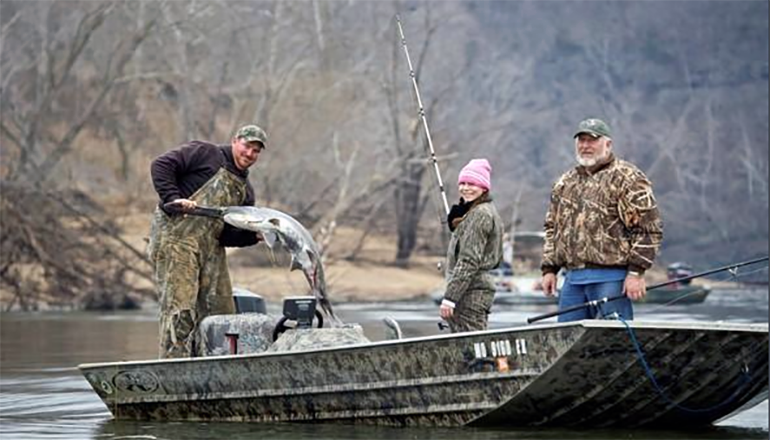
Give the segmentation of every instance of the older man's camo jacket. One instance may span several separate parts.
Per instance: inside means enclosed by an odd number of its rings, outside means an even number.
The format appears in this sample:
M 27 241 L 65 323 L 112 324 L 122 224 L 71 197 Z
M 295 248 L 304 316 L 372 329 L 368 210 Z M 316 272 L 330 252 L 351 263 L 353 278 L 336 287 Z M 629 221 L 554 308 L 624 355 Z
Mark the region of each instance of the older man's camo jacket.
M 498 266 L 502 259 L 502 244 L 503 226 L 502 221 L 494 205 L 490 202 L 483 202 L 472 208 L 466 215 L 453 234 L 448 247 L 447 256 L 447 266 L 445 276 L 447 284 L 444 299 L 457 303 L 466 292 L 474 290 L 486 290 L 495 291 L 494 283 L 488 271 Z
M 650 181 L 637 167 L 627 162 L 612 157 L 606 165 L 590 174 L 582 165 L 567 172 L 555 183 L 551 195 L 550 205 L 545 221 L 545 238 L 542 265 L 543 273 L 557 273 L 560 268 L 575 269 L 590 267 L 623 267 L 642 273 L 651 267 L 659 249 L 662 238 L 662 224 Z

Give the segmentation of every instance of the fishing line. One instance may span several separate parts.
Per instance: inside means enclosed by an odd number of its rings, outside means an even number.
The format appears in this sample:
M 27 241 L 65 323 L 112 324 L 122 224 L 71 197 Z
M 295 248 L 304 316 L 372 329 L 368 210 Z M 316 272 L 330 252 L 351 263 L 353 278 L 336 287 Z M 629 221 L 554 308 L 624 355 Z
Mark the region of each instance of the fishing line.
M 770 266 L 767 266 L 756 269 L 747 272 L 739 273 L 736 270 L 734 273 L 731 271 L 729 276 L 722 279 L 716 279 L 711 281 L 718 282 L 723 282 L 732 280 L 736 280 L 741 277 L 746 277 L 746 276 L 765 271 L 767 271 Z
M 702 293 L 698 290 L 692 292 L 680 295 L 671 300 L 667 302 L 652 308 L 645 310 L 646 313 L 652 313 L 669 306 L 675 304 L 681 300 L 693 295 L 696 295 Z M 724 282 L 738 279 L 739 277 L 743 277 L 768 270 L 768 266 L 763 267 L 739 274 L 732 274 L 728 277 L 720 280 L 710 280 L 713 282 Z

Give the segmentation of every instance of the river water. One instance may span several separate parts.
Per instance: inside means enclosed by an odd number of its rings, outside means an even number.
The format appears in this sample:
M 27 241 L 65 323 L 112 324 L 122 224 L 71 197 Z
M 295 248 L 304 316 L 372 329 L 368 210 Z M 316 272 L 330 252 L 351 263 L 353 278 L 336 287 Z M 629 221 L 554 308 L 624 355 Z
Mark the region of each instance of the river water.
M 113 420 L 108 410 L 75 368 L 79 363 L 149 359 L 156 358 L 157 325 L 156 311 L 106 314 L 73 313 L 0 314 L 0 438 L 5 439 L 195 439 L 226 438 L 230 440 L 253 438 L 280 439 L 312 439 L 335 438 L 362 439 L 609 439 L 630 438 L 725 439 L 768 438 L 768 401 L 708 429 L 676 431 L 524 429 L 520 430 L 482 429 L 389 428 L 340 425 L 323 425 L 230 423 L 120 422 Z M 647 304 L 636 305 L 636 320 L 760 322 L 768 323 L 768 293 L 767 289 L 746 291 L 714 291 L 703 304 L 666 306 Z M 437 307 L 427 300 L 422 302 L 338 304 L 335 310 L 345 322 L 359 322 L 370 339 L 377 340 L 384 338 L 383 316 L 390 315 L 400 322 L 405 338 L 437 333 Z M 490 328 L 526 324 L 526 318 L 555 310 L 555 306 L 495 306 L 490 317 Z M 268 311 L 277 314 L 281 305 L 270 304 Z

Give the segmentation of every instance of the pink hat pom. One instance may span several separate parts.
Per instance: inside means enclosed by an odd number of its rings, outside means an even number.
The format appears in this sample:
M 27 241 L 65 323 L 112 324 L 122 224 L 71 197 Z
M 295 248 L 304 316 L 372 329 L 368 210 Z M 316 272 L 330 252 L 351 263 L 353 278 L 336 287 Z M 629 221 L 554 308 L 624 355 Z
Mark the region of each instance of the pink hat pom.
M 491 188 L 491 166 L 487 159 L 472 159 L 468 164 L 463 167 L 458 176 L 458 184 L 463 183 L 468 183 L 489 191 Z

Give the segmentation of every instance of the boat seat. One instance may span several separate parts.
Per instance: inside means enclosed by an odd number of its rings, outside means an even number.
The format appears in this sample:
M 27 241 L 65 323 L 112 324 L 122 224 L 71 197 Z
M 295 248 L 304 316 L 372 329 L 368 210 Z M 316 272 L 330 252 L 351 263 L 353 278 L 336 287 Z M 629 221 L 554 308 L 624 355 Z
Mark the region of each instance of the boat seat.
M 258 353 L 266 351 L 272 343 L 272 334 L 281 316 L 259 313 L 243 313 L 228 315 L 214 315 L 204 318 L 199 325 L 196 347 L 196 356 L 200 357 L 228 355 L 233 354 L 231 344 L 235 344 L 237 354 Z

